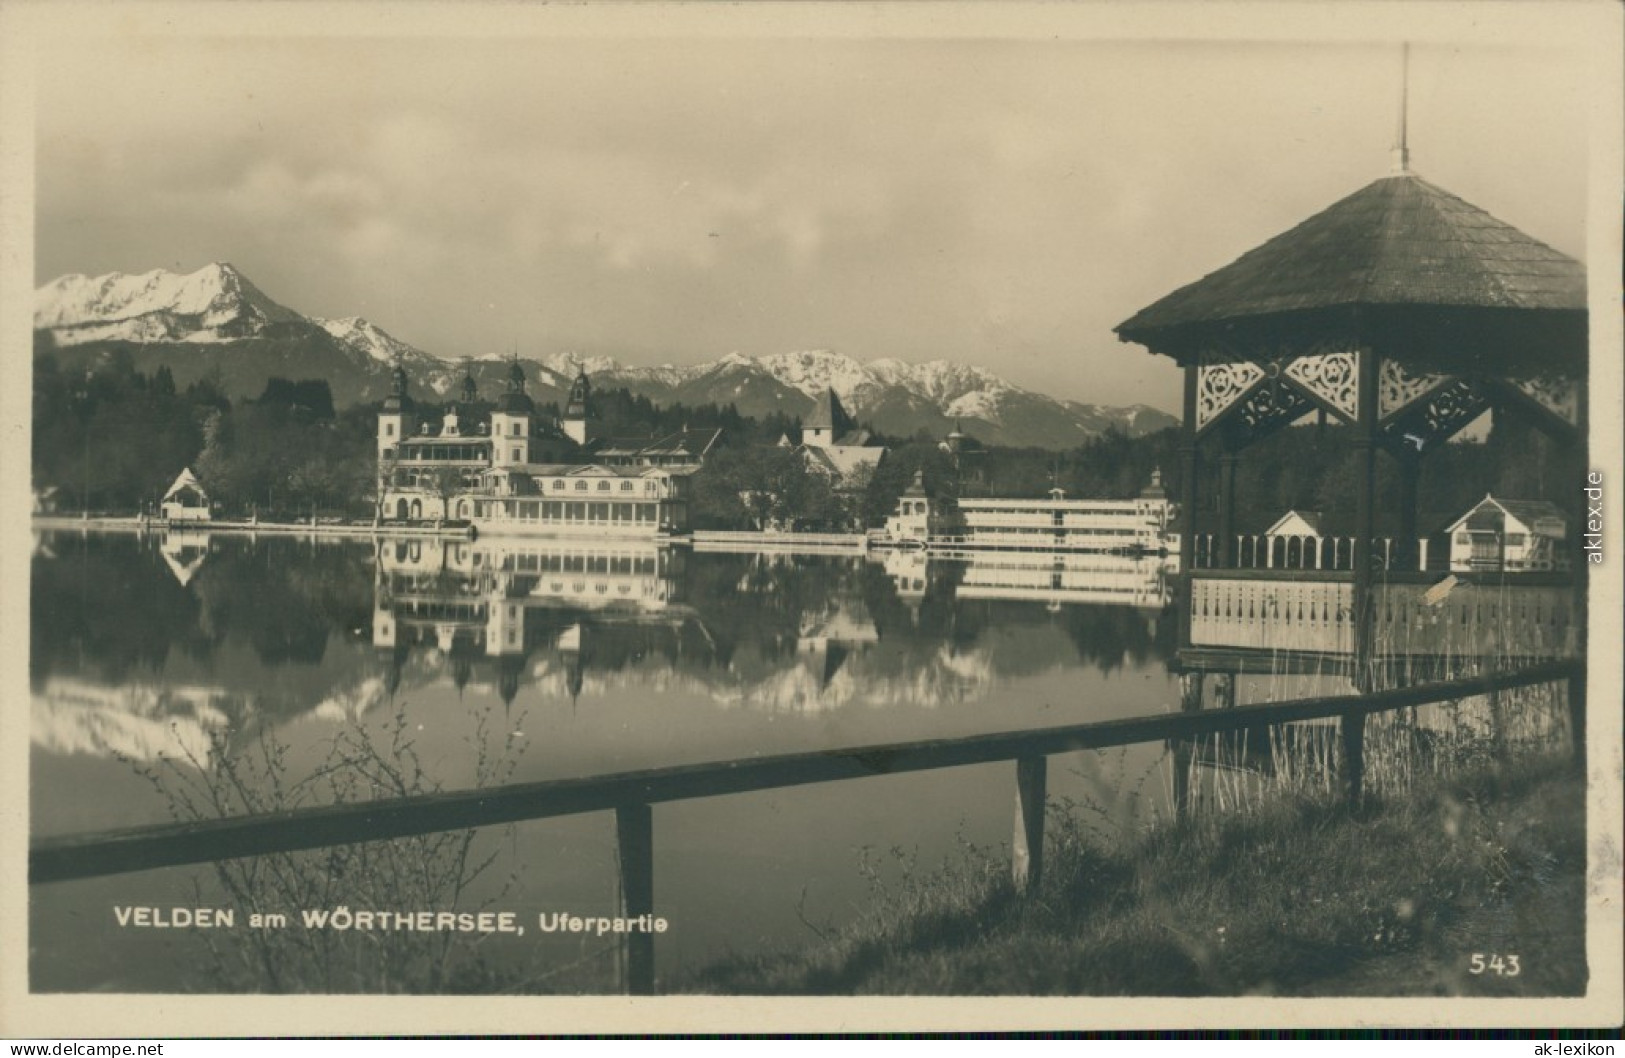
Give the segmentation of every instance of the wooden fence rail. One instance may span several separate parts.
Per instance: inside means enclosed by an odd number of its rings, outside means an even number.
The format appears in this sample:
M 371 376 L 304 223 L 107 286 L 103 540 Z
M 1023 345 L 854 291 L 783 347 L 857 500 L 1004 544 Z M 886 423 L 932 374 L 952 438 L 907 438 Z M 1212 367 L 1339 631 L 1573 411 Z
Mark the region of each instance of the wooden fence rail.
M 1121 719 L 1043 729 L 772 756 L 298 809 L 264 814 L 42 838 L 31 844 L 28 881 L 40 884 L 280 852 L 295 851 L 607 810 L 616 811 L 623 913 L 635 918 L 653 908 L 653 804 L 850 779 L 1013 760 L 1017 763 L 1016 819 L 1012 850 L 1015 881 L 1024 891 L 1036 885 L 1041 874 L 1047 756 L 1167 740 L 1186 740 L 1259 725 L 1341 718 L 1349 795 L 1358 798 L 1363 721 L 1368 714 L 1555 682 L 1568 683 L 1572 727 L 1578 737 L 1584 730 L 1584 662 L 1565 659 L 1504 673 L 1351 695 Z M 653 938 L 646 936 L 628 952 L 628 990 L 641 994 L 653 989 Z

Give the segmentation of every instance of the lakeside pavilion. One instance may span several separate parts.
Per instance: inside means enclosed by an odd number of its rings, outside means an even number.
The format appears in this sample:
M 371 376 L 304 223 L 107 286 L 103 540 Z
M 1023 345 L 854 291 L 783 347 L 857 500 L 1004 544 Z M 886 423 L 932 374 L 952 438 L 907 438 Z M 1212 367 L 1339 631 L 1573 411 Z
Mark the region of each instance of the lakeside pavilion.
M 1416 175 L 1401 145 L 1392 171 L 1209 275 L 1144 307 L 1115 329 L 1120 338 L 1174 360 L 1184 372 L 1181 496 L 1181 668 L 1193 675 L 1199 704 L 1203 671 L 1216 672 L 1218 704 L 1233 703 L 1234 673 L 1248 671 L 1348 671 L 1367 690 L 1372 659 L 1397 655 L 1508 656 L 1570 655 L 1584 640 L 1585 562 L 1576 556 L 1572 573 L 1495 575 L 1497 603 L 1465 574 L 1442 591 L 1416 561 L 1417 482 L 1423 460 L 1487 410 L 1532 424 L 1551 440 L 1575 480 L 1558 488 L 1570 527 L 1583 525 L 1588 327 L 1584 265 Z M 1354 557 L 1348 571 L 1238 569 L 1234 490 L 1249 446 L 1316 413 L 1347 425 L 1356 462 Z M 1400 539 L 1391 553 L 1375 547 L 1375 482 L 1378 458 L 1396 463 L 1400 486 Z M 1201 526 L 1203 489 L 1217 485 L 1217 525 Z M 1204 528 L 1218 537 L 1211 554 L 1199 556 L 1195 541 Z M 1460 605 L 1461 622 L 1439 620 L 1440 608 Z M 1217 462 L 1216 481 L 1202 471 Z

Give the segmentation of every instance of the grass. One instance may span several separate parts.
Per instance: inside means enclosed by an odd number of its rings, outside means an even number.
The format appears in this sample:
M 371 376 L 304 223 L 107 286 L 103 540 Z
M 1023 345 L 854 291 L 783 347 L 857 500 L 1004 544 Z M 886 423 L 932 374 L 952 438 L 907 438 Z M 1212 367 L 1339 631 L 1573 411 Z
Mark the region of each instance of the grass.
M 1052 806 L 1042 886 L 1028 897 L 1014 893 L 1005 857 L 973 849 L 959 862 L 922 875 L 905 861 L 902 881 L 887 883 L 864 918 L 800 951 L 719 961 L 674 984 L 682 991 L 753 994 L 1380 995 L 1573 995 L 1583 993 L 1587 976 L 1584 958 L 1585 779 L 1567 761 L 1550 754 L 1509 763 L 1475 765 L 1452 776 L 1420 776 L 1404 796 L 1373 796 L 1356 809 L 1319 796 L 1289 794 L 1243 812 L 1209 813 L 1107 845 L 1081 825 L 1077 812 Z M 1501 957 L 1502 972 L 1470 973 L 1473 953 Z

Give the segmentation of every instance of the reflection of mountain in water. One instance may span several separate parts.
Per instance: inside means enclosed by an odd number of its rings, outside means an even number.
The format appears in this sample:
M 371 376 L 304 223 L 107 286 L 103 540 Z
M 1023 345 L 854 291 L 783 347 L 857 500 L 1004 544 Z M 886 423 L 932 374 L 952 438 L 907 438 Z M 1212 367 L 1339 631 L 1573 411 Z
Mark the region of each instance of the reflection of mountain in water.
M 1169 646 L 1155 610 L 1028 599 L 1019 584 L 1001 593 L 999 581 L 1011 568 L 923 561 L 908 568 L 857 558 L 690 553 L 645 542 L 385 540 L 373 545 L 215 534 L 184 538 L 55 534 L 34 555 L 31 676 L 35 695 L 36 743 L 60 751 L 148 757 L 200 746 L 211 729 L 241 732 L 307 715 L 334 720 L 357 716 L 413 688 L 448 682 L 459 691 L 582 701 L 623 692 L 681 691 L 728 708 L 808 713 L 854 706 L 932 706 L 981 700 L 999 682 L 1085 663 L 1103 671 L 1166 660 Z M 1127 568 L 1095 575 L 1140 576 Z
M 1166 643 L 1158 644 L 1157 608 L 1168 594 L 1160 566 L 1122 559 L 1067 555 L 1060 576 L 1066 582 L 1035 605 L 1024 581 L 1032 556 L 1004 556 L 996 565 L 932 564 L 920 552 L 892 552 L 877 563 L 852 558 L 738 554 L 693 555 L 648 543 L 503 542 L 499 544 L 414 542 L 386 544 L 380 559 L 373 643 L 388 654 L 393 685 L 410 676 L 415 652 L 425 678 L 449 662 L 457 685 L 493 683 L 506 702 L 524 685 L 547 697 L 607 694 L 624 687 L 700 694 L 725 705 L 802 713 L 854 704 L 932 706 L 984 697 L 998 679 L 1087 660 L 1105 671 L 1166 656 Z M 1082 607 L 1059 598 L 1110 599 L 1118 605 Z M 1018 581 L 1003 592 L 997 578 L 1013 574 Z
M 109 686 L 63 677 L 48 677 L 32 696 L 31 744 L 55 753 L 121 756 L 138 762 L 167 758 L 207 761 L 212 758 L 211 733 L 225 726 L 230 706 L 219 689 L 204 687 L 165 687 L 140 684 Z

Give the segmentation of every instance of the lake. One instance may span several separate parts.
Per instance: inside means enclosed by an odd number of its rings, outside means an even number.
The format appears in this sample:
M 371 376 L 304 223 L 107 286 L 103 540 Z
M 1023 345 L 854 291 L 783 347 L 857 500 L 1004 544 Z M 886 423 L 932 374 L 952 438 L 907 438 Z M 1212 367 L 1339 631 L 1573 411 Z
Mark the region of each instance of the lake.
M 37 837 L 312 804 L 1110 719 L 1179 709 L 1171 578 L 1158 560 L 1028 554 L 939 563 L 915 551 L 855 557 L 699 553 L 650 543 L 585 541 L 338 541 L 200 533 L 153 535 L 37 533 L 31 583 L 31 831 Z M 614 938 L 541 930 L 545 915 L 613 916 L 616 848 L 613 814 L 603 812 L 299 856 L 275 856 L 32 887 L 30 979 L 34 991 L 610 991 L 614 981 Z M 1008 860 L 1016 768 L 1009 762 L 686 801 L 654 807 L 655 906 L 668 925 L 655 947 L 662 983 L 720 956 L 795 946 L 864 912 L 878 888 L 894 892 L 965 856 Z M 1161 744 L 1053 758 L 1049 797 L 1082 805 L 1103 834 L 1131 831 L 1170 814 L 1171 760 Z M 341 907 L 356 910 L 512 912 L 527 934 L 494 933 L 469 946 L 426 935 L 385 959 L 376 933 L 246 928 L 247 916 Z M 134 925 L 133 908 L 236 908 L 231 928 L 203 930 Z

